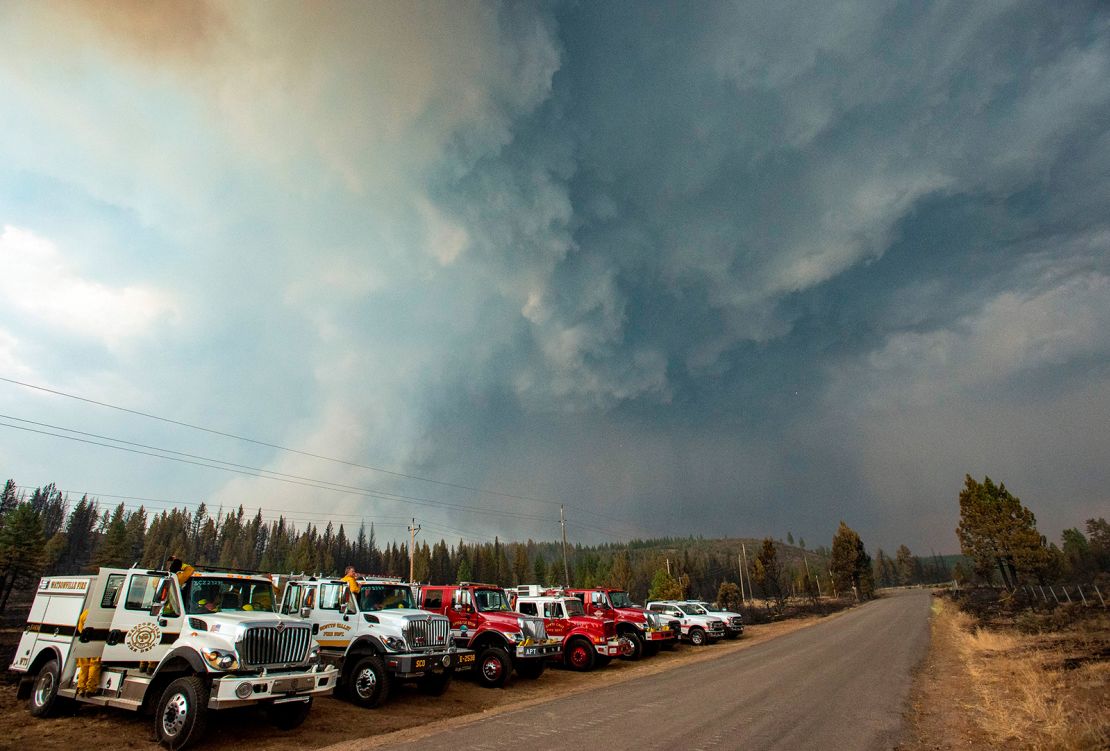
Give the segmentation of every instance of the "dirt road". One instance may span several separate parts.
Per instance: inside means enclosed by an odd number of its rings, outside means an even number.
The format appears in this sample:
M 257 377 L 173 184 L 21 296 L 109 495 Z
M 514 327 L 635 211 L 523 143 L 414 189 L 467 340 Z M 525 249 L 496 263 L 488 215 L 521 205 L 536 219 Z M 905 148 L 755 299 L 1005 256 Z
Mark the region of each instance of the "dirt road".
M 600 747 L 610 751 L 658 748 L 707 749 L 890 749 L 898 740 L 913 669 L 928 649 L 929 592 L 911 591 L 879 600 L 813 626 L 744 650 L 722 652 L 719 658 L 678 666 L 673 670 L 467 722 L 456 722 L 433 733 L 421 732 L 400 745 L 398 735 L 337 745 L 328 751 L 351 751 L 388 744 L 391 748 L 437 750 L 554 749 Z

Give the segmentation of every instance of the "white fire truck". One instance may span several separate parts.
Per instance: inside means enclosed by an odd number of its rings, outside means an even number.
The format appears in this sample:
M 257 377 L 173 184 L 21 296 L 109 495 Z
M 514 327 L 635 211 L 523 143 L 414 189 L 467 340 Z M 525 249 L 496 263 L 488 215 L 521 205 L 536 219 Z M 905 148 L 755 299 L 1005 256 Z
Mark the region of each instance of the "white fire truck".
M 275 594 L 267 575 L 196 571 L 183 583 L 168 571 L 102 568 L 97 575 L 42 578 L 11 668 L 22 675 L 18 697 L 28 698 L 31 715 L 47 717 L 73 701 L 153 713 L 156 736 L 165 746 L 179 750 L 202 736 L 209 711 L 255 704 L 265 706 L 272 722 L 282 729 L 292 729 L 304 722 L 314 697 L 332 693 L 338 673 L 319 664 L 319 651 L 307 623 L 274 612 Z M 78 625 L 84 610 L 88 612 L 79 632 Z M 78 687 L 79 677 L 92 685 Z
M 447 617 L 416 609 L 411 585 L 398 578 L 380 577 L 363 577 L 358 580 L 359 592 L 353 595 L 344 580 L 309 576 L 291 576 L 284 588 L 281 613 L 301 616 L 310 622 L 321 647 L 321 660 L 340 668 L 339 692 L 362 707 L 375 707 L 387 700 L 393 683 L 413 680 L 424 694 L 438 696 L 447 691 L 455 671 L 472 667 L 476 656 L 472 650 L 457 648 L 450 636 L 450 624 Z

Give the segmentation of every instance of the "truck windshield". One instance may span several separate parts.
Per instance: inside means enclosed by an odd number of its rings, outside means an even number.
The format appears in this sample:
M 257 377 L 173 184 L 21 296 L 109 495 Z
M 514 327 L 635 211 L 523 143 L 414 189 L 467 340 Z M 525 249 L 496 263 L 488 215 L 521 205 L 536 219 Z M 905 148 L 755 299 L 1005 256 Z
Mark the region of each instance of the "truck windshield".
M 410 588 L 406 586 L 397 584 L 363 584 L 358 594 L 358 602 L 360 610 L 364 612 L 377 611 L 386 609 L 411 608 L 415 607 Z
M 504 594 L 501 590 L 487 589 L 479 589 L 474 592 L 475 600 L 478 611 L 483 612 L 511 612 L 512 610 Z
M 683 605 L 683 609 L 689 614 L 704 615 L 708 615 L 706 608 L 699 604 L 695 603 L 688 603 Z
M 199 615 L 217 612 L 242 611 L 247 612 L 274 612 L 274 594 L 272 584 L 266 580 L 236 579 L 202 576 L 192 576 L 182 588 L 186 614 Z
M 609 593 L 609 597 L 613 607 L 618 608 L 636 607 L 627 592 L 621 591 L 614 591 Z
M 569 598 L 563 601 L 566 611 L 567 616 L 579 616 L 585 614 L 583 603 L 579 600 L 575 598 Z

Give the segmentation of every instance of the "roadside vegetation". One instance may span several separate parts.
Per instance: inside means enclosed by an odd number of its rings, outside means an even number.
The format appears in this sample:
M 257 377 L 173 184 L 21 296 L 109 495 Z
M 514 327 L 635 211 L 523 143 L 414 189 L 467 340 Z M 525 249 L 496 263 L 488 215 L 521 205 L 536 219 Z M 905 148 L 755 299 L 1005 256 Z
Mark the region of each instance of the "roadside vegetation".
M 931 724 L 919 718 L 916 727 L 918 745 L 908 744 L 906 748 L 950 748 L 982 744 L 997 748 L 1030 749 L 1110 749 L 1110 613 L 1101 607 L 1070 604 L 1035 607 L 1030 601 L 996 589 L 978 588 L 939 596 L 934 603 L 934 646 L 952 651 L 948 669 L 925 679 L 946 688 L 948 710 L 941 722 Z M 952 737 L 962 725 L 968 729 L 963 737 Z

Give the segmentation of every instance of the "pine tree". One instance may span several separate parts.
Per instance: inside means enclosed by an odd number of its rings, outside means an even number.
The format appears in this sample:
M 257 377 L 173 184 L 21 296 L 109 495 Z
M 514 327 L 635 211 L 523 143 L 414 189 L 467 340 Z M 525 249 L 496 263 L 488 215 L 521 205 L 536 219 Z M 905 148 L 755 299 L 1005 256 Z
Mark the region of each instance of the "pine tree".
M 5 608 L 11 591 L 17 587 L 22 588 L 28 586 L 41 575 L 45 564 L 44 557 L 44 548 L 45 542 L 39 517 L 34 508 L 28 503 L 20 503 L 6 515 L 4 526 L 0 531 L 0 601 L 0 612 Z
M 871 560 L 865 549 L 862 541 L 857 533 L 841 521 L 837 532 L 833 539 L 831 558 L 829 564 L 835 587 L 842 592 L 852 589 L 860 600 L 870 599 L 874 592 L 874 583 Z
M 1051 559 L 1046 542 L 1037 530 L 1035 516 L 1003 484 L 995 485 L 988 476 L 981 484 L 966 474 L 964 489 L 959 493 L 960 521 L 956 531 L 963 553 L 973 560 L 977 574 L 988 579 L 992 569 L 997 566 L 1005 586 L 1012 588 L 1019 586 L 1021 576 L 1036 576 L 1043 579 Z
M 131 547 L 123 504 L 121 502 L 113 511 L 104 534 L 94 558 L 97 567 L 127 567 L 130 563 Z

